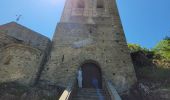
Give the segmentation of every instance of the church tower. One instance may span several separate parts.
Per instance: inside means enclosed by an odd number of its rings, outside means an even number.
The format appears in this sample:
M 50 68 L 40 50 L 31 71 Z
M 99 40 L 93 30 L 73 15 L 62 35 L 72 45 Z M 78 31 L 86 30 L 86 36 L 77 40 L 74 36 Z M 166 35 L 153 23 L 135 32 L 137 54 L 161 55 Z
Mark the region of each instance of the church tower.
M 56 84 L 60 86 L 67 87 L 68 83 L 72 82 L 76 79 L 78 70 L 82 70 L 82 77 L 83 81 L 82 82 L 83 88 L 93 88 L 92 82 L 95 78 L 99 84 L 99 88 L 103 88 L 105 80 L 111 81 L 119 93 L 127 90 L 136 82 L 136 78 L 133 65 L 131 59 L 127 44 L 123 30 L 115 0 L 66 0 L 64 10 L 60 21 L 57 26 L 55 33 L 53 37 L 52 44 L 51 54 L 48 61 L 42 74 L 41 81 L 48 82 L 52 84 Z

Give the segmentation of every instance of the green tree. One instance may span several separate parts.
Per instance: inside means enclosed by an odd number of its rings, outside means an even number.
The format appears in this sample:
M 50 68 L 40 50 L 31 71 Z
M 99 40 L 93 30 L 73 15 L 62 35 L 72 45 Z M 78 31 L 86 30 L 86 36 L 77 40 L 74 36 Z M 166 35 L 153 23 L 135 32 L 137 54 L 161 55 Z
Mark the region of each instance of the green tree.
M 168 36 L 167 36 L 163 39 L 166 40 L 170 40 L 170 37 Z
M 169 60 L 170 60 L 170 38 L 168 37 L 165 38 L 158 43 L 153 49 L 153 51 L 156 53 L 154 54 L 159 54 L 160 56 Z
M 137 44 L 130 44 L 129 42 L 128 47 L 129 48 L 131 52 L 135 52 L 143 50 L 141 46 Z

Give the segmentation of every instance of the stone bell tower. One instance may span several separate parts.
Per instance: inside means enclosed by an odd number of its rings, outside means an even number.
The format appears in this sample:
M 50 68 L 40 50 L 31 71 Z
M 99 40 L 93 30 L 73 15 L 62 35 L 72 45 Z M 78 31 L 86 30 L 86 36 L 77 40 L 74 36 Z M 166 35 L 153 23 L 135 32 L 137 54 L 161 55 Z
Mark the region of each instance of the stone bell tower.
M 129 89 L 136 81 L 136 78 L 129 51 L 127 45 L 127 44 L 123 30 L 115 0 L 66 0 L 64 10 L 60 21 L 57 26 L 53 39 L 51 54 L 48 61 L 42 74 L 41 80 L 46 81 L 52 84 L 56 84 L 60 86 L 66 87 L 69 82 L 76 79 L 78 70 L 82 68 L 83 78 L 83 86 L 91 89 L 90 82 L 92 77 L 98 79 L 102 89 L 102 82 L 104 85 L 104 79 L 111 81 L 118 91 L 118 92 L 122 92 Z

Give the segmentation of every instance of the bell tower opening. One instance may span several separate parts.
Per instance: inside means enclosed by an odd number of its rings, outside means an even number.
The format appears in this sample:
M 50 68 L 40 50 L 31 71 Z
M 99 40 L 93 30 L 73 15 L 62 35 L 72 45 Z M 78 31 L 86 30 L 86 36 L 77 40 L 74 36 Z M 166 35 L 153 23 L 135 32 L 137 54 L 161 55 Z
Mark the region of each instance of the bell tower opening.
M 97 0 L 97 8 L 104 8 L 104 1 L 102 0 Z
M 83 64 L 82 64 L 81 68 L 82 72 L 82 88 L 90 88 L 101 89 L 102 87 L 102 75 L 101 70 L 98 64 L 91 62 L 87 62 Z
M 77 3 L 77 8 L 85 8 L 85 4 L 84 0 L 78 0 Z

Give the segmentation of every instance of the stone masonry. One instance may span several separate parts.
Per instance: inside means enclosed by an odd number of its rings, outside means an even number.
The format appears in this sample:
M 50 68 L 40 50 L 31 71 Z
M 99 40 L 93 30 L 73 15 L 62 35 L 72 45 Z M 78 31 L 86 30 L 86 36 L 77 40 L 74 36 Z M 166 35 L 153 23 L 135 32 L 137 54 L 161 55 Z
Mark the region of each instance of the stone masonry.
M 42 58 L 42 56 L 40 56 L 41 52 L 40 50 L 32 48 L 31 47 L 19 44 L 11 44 L 9 45 L 4 47 L 2 51 L 2 57 L 0 65 L 0 82 L 7 82 L 16 81 L 24 85 L 31 84 L 34 82 L 34 78 L 36 78 L 36 73 L 37 73 L 39 69 L 38 70 L 38 65 L 39 65 Z
M 52 48 L 50 56 L 41 77 L 41 81 L 50 83 L 51 84 L 56 84 L 63 87 L 66 87 L 70 81 L 75 80 L 77 71 L 85 61 L 93 61 L 99 64 L 102 74 L 102 78 L 109 80 L 114 84 L 116 88 L 120 93 L 127 90 L 136 82 L 136 78 L 130 55 L 125 37 L 119 15 L 115 0 L 67 0 L 65 6 L 61 19 L 57 26 L 52 42 Z
M 13 82 L 17 82 L 21 84 L 28 85 L 32 85 L 37 82 L 44 83 L 66 87 L 77 78 L 77 72 L 82 66 L 82 65 L 88 62 L 94 62 L 100 68 L 103 84 L 105 80 L 111 81 L 118 91 L 120 93 L 127 90 L 136 82 L 136 78 L 133 66 L 125 37 L 119 15 L 115 0 L 67 0 L 65 6 L 60 22 L 57 25 L 55 33 L 52 42 L 46 37 L 25 27 L 14 22 L 8 23 L 4 25 L 0 25 L 0 83 Z
M 13 22 L 3 25 L 0 26 L 0 84 L 2 83 L 13 82 L 17 82 L 24 85 L 32 85 L 36 83 L 38 79 L 43 68 L 44 62 L 46 61 L 49 49 L 50 49 L 51 42 L 48 38 L 37 33 L 29 29 L 14 22 Z

